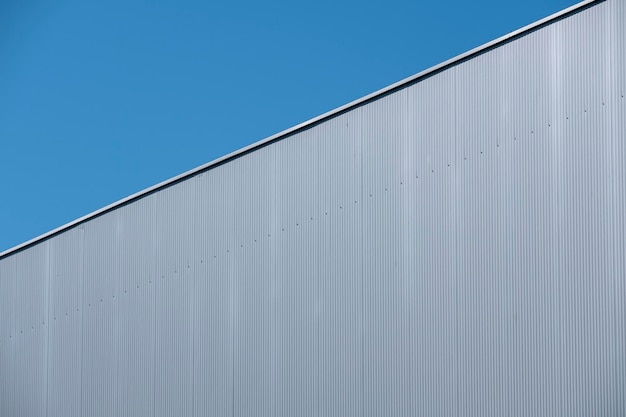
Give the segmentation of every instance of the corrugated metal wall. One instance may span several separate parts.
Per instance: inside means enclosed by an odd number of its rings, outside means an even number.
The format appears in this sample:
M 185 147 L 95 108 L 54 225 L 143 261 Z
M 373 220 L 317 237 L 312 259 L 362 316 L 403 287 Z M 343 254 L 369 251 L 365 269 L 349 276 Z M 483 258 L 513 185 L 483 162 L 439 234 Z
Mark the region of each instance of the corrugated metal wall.
M 352 416 L 413 415 L 435 416 L 626 415 L 626 2 L 607 0 L 543 27 L 380 98 L 100 216 L 0 260 L 0 416 Z

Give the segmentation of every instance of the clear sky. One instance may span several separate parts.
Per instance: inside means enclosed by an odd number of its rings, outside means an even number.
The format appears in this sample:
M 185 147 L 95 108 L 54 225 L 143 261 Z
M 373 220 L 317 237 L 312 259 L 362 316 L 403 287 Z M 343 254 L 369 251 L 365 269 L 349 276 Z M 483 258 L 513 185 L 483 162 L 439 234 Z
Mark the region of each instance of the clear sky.
M 269 1 L 110 0 L 97 2 L 87 1 L 0 0 L 0 248 L 1 252 L 134 193 L 370 93 L 578 2 L 574 0 L 455 0 L 317 1 L 313 2 Z

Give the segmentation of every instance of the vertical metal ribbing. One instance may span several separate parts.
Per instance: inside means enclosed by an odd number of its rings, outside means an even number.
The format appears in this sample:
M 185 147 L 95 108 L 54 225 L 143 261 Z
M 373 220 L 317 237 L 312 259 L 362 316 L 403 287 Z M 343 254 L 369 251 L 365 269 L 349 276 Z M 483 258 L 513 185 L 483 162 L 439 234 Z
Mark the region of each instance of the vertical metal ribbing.
M 606 26 L 609 33 L 608 55 L 611 60 L 609 90 L 612 100 L 612 106 L 609 113 L 609 123 L 612 141 L 611 164 L 613 168 L 613 196 L 614 239 L 612 251 L 614 256 L 613 279 L 613 300 L 615 307 L 612 330 L 614 335 L 613 348 L 616 365 L 614 369 L 612 395 L 605 400 L 613 406 L 609 411 L 613 415 L 626 414 L 626 400 L 623 395 L 617 394 L 626 390 L 626 360 L 622 354 L 626 345 L 626 332 L 623 320 L 626 315 L 626 306 L 624 302 L 626 298 L 626 238 L 626 223 L 624 214 L 626 210 L 626 195 L 624 191 L 626 183 L 626 146 L 624 140 L 626 136 L 626 118 L 622 116 L 626 113 L 626 78 L 623 70 L 626 66 L 626 3 L 616 1 L 610 3 L 606 16 Z
M 47 305 L 48 255 L 48 242 L 44 242 L 29 251 L 24 251 L 15 255 L 15 312 L 13 338 L 15 338 L 14 346 L 13 365 L 15 369 L 14 377 L 11 381 L 13 385 L 13 399 L 12 410 L 13 414 L 45 415 L 46 369 L 46 329 L 42 324 L 46 319 Z
M 15 362 L 14 358 L 15 350 L 15 343 L 14 334 L 16 309 L 14 304 L 16 299 L 16 274 L 15 257 L 4 258 L 0 263 L 0 316 L 2 319 L 0 322 L 0 372 L 10 378 L 14 378 L 15 370 Z M 14 414 L 14 397 L 13 393 L 15 384 L 0 384 L 0 414 L 5 415 L 10 415 Z
M 49 356 L 50 346 L 50 333 L 49 327 L 44 329 L 45 335 L 45 345 L 44 349 L 45 359 L 45 375 L 43 379 L 44 393 L 43 415 L 48 416 L 49 388 L 49 371 L 50 367 L 49 364 L 50 360 Z M 45 267 L 46 271 L 45 296 L 45 312 L 41 318 L 40 322 L 44 323 L 49 320 L 50 314 L 50 289 L 52 281 L 51 254 L 50 241 L 46 247 L 46 263 Z M 39 326 L 39 321 L 33 324 Z
M 0 317 L 10 317 L 0 322 L 0 375 L 9 375 L 14 384 L 0 384 L 0 415 L 16 415 L 28 391 L 36 398 L 25 406 L 32 414 L 63 415 L 424 415 L 623 415 L 626 371 L 624 356 L 625 244 L 626 121 L 625 34 L 626 7 L 622 1 L 607 0 L 551 23 L 408 86 L 90 220 L 34 246 L 0 260 Z

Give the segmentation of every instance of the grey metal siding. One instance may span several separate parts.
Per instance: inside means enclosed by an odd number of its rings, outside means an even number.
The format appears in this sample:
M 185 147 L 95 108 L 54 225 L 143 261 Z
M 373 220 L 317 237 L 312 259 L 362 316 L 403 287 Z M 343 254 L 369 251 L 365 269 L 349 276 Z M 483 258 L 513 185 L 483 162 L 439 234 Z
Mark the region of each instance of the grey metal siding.
M 47 415 L 64 415 L 70 417 L 81 417 L 82 380 L 83 316 L 85 310 L 83 301 L 84 271 L 84 228 L 79 226 L 49 241 L 50 248 L 49 291 L 49 310 L 46 322 L 48 329 L 47 399 Z
M 626 415 L 626 214 L 626 2 L 610 0 L 594 4 L 403 87 L 88 220 L 33 245 L 0 258 L 0 416 L 275 415 L 473 415 Z

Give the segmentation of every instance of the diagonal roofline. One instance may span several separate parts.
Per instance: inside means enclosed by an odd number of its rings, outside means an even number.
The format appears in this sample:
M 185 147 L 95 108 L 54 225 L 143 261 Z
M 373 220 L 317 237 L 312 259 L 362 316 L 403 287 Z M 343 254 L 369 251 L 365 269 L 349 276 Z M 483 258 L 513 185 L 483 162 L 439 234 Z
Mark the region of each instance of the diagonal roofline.
M 25 249 L 92 219 L 137 200 L 203 172 L 294 134 L 312 127 L 322 122 L 410 85 L 420 81 L 511 41 L 571 15 L 607 0 L 585 0 L 574 5 L 475 48 L 365 96 L 261 140 L 164 181 L 115 202 L 41 235 L 0 253 L 0 259 Z

